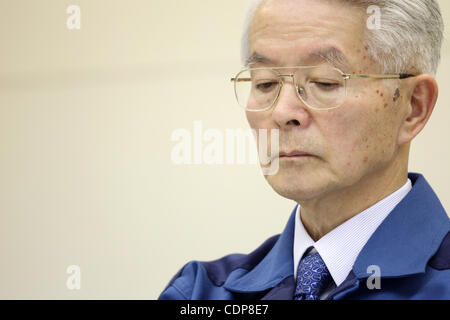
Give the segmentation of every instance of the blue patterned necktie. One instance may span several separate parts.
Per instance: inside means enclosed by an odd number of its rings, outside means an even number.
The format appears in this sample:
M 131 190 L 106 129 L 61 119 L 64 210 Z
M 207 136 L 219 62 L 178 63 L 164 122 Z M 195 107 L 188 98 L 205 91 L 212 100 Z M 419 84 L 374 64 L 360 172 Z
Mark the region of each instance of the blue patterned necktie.
M 294 297 L 294 300 L 318 300 L 321 293 L 330 283 L 332 279 L 328 269 L 327 268 L 319 253 L 313 253 L 303 258 L 299 264 L 297 271 L 297 280 L 296 289 Z

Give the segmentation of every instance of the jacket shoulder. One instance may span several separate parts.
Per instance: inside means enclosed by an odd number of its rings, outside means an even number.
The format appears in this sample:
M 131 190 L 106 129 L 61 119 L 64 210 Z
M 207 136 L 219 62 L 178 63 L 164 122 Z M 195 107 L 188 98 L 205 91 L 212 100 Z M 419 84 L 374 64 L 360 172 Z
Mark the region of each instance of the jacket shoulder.
M 183 300 L 192 299 L 219 299 L 225 297 L 228 293 L 222 287 L 232 272 L 241 268 L 244 272 L 253 269 L 267 254 L 272 248 L 278 239 L 280 235 L 275 235 L 267 240 L 256 249 L 248 254 L 230 254 L 216 260 L 210 261 L 191 261 L 184 265 L 174 276 L 161 294 L 159 299 L 163 300 L 170 299 L 179 299 Z

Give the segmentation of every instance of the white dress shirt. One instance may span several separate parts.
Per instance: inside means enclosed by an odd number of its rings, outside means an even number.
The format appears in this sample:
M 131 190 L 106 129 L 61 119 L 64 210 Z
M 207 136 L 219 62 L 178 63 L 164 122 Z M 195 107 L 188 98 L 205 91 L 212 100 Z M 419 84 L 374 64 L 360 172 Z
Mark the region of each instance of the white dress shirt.
M 295 222 L 295 227 L 293 251 L 294 267 L 294 276 L 297 277 L 297 268 L 302 257 L 309 247 L 314 247 L 307 254 L 318 252 L 322 258 L 328 269 L 333 280 L 328 288 L 321 294 L 320 299 L 325 299 L 329 292 L 341 284 L 346 278 L 350 272 L 357 257 L 364 246 L 371 236 L 382 222 L 394 208 L 407 194 L 412 188 L 411 180 L 408 178 L 407 182 L 399 189 L 390 195 L 348 220 L 331 231 L 315 242 L 313 241 L 301 222 L 301 209 L 299 204 L 297 207 Z

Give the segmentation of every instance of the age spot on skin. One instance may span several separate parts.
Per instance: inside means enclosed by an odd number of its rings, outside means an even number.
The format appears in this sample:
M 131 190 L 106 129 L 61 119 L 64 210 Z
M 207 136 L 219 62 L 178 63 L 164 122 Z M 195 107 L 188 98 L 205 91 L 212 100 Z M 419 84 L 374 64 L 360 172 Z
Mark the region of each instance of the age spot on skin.
M 363 161 L 365 164 L 368 160 L 368 157 L 366 156 Z
M 400 95 L 400 91 L 399 88 L 397 88 L 393 97 L 393 101 L 395 102 L 399 99 Z

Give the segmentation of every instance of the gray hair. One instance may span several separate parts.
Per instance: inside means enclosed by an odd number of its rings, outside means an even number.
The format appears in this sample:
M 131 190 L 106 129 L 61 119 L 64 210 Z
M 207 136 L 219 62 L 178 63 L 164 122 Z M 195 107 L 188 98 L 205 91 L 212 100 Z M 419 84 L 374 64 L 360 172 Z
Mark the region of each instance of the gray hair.
M 439 5 L 436 0 L 335 0 L 367 10 L 371 6 L 377 6 L 380 10 L 380 28 L 376 29 L 366 28 L 365 37 L 365 44 L 372 59 L 378 62 L 384 72 L 400 73 L 415 72 L 435 75 L 441 58 L 441 50 L 443 39 L 444 25 Z M 245 66 L 250 56 L 250 29 L 256 10 L 265 0 L 255 0 L 250 7 L 246 19 L 242 38 L 241 55 L 242 61 Z

